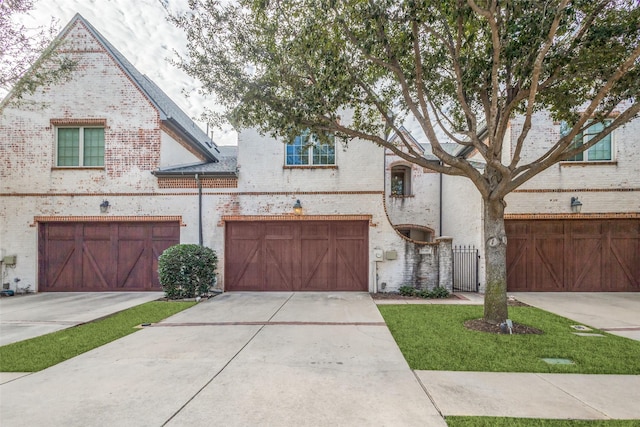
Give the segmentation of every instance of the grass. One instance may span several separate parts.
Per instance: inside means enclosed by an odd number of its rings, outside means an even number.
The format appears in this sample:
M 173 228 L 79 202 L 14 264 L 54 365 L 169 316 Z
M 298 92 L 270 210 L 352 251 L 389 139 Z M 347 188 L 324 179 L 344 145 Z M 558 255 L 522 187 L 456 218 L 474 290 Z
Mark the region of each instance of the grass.
M 0 372 L 34 372 L 39 371 L 120 338 L 137 331 L 135 327 L 143 323 L 152 323 L 157 322 L 192 306 L 195 302 L 171 302 L 153 301 L 120 312 L 113 315 L 99 320 L 34 338 L 6 345 L 0 347 Z
M 640 342 L 594 330 L 593 332 L 604 334 L 605 338 L 581 337 L 573 334 L 574 330 L 570 326 L 577 322 L 531 307 L 509 307 L 510 318 L 516 322 L 537 328 L 545 332 L 541 335 L 513 335 L 493 334 L 468 330 L 463 325 L 464 321 L 482 317 L 483 306 L 449 305 L 380 305 L 379 309 L 407 361 L 412 369 L 423 370 L 554 373 L 613 374 L 640 374 Z M 566 358 L 574 361 L 575 365 L 549 365 L 540 358 Z
M 486 417 L 454 416 L 456 417 L 446 417 L 448 427 L 636 427 L 640 426 L 640 420 L 564 420 L 542 419 L 520 418 Z

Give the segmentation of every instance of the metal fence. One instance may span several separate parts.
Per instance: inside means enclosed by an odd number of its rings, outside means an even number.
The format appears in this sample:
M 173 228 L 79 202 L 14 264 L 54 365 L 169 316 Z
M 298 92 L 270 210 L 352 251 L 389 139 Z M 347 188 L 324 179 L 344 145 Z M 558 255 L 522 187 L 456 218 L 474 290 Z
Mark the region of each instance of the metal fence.
M 453 251 L 453 291 L 474 292 L 478 292 L 479 288 L 478 273 L 479 251 L 473 246 L 454 246 Z

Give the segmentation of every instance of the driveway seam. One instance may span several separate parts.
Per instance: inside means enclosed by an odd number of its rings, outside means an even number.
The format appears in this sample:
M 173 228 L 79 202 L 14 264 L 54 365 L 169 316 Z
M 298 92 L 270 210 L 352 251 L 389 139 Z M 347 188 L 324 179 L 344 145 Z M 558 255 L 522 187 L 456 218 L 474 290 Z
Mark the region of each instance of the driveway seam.
M 207 387 L 224 371 L 227 367 L 253 340 L 264 328 L 266 326 L 263 324 L 251 337 L 218 371 L 213 377 L 209 380 L 175 412 L 162 424 L 162 427 L 166 426 L 173 419 L 190 403 Z M 275 312 L 267 321 L 267 323 L 276 315 L 293 296 L 294 294 L 292 293 Z
M 414 376 L 430 401 L 438 413 L 443 419 L 445 418 L 442 412 L 434 399 L 429 392 L 427 388 L 423 383 L 420 378 L 417 374 L 415 370 L 411 369 L 411 371 Z
M 550 375 L 548 374 L 543 374 L 535 373 L 534 375 L 541 379 L 555 388 L 579 402 L 588 407 L 601 414 L 608 419 L 612 419 L 612 417 L 608 414 L 588 403 L 559 386 L 548 379 L 543 375 Z
M 218 370 L 213 377 L 209 380 L 175 412 L 161 425 L 164 427 L 174 418 L 192 401 L 208 386 L 223 372 L 226 368 L 253 340 L 260 332 L 264 327 L 264 325 L 258 329 L 244 345 L 222 366 L 222 368 Z

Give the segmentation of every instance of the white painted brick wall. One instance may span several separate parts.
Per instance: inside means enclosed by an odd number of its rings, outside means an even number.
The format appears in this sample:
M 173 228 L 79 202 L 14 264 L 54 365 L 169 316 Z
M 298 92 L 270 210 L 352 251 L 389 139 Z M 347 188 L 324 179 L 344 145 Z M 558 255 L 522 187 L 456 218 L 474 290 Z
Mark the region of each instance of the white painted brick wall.
M 570 213 L 570 198 L 577 196 L 583 204 L 582 213 L 603 213 L 640 212 L 640 120 L 636 118 L 625 126 L 614 131 L 612 135 L 614 159 L 615 164 L 584 164 L 564 162 L 549 168 L 523 185 L 519 190 L 555 190 L 544 192 L 514 192 L 507 197 L 507 213 Z M 533 118 L 532 127 L 523 151 L 523 161 L 533 159 L 558 140 L 560 125 L 544 113 L 538 113 Z M 513 145 L 522 126 L 522 118 L 515 118 L 512 123 L 513 136 L 511 143 Z M 602 191 L 584 191 L 597 189 Z

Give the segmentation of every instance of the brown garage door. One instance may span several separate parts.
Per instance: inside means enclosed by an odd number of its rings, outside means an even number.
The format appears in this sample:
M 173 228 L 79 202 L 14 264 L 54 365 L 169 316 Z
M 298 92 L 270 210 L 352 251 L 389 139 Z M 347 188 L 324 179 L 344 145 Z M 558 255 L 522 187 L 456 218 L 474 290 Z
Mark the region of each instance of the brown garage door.
M 226 222 L 225 275 L 225 291 L 368 291 L 368 221 L 287 221 L 253 222 Z
M 161 290 L 157 275 L 157 258 L 166 248 L 179 243 L 179 222 L 140 223 L 114 223 L 97 222 L 93 223 L 41 223 L 39 227 L 39 291 L 134 291 Z
M 508 237 L 507 258 L 508 291 L 575 291 L 579 292 L 600 291 L 640 291 L 640 219 L 600 220 L 509 220 L 505 223 Z

